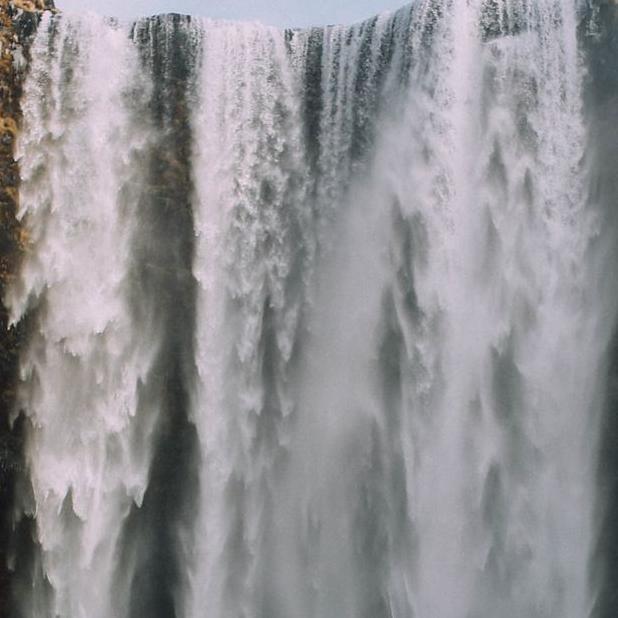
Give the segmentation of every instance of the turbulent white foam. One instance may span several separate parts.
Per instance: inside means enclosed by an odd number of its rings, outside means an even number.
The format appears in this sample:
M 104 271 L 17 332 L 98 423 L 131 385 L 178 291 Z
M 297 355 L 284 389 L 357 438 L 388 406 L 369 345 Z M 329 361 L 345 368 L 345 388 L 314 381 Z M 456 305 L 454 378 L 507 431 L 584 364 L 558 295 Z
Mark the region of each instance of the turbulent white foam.
M 582 81 L 574 5 L 563 2 L 420 0 L 407 9 L 355 26 L 284 32 L 258 25 L 194 21 L 187 26 L 198 67 L 186 86 L 193 93 L 191 166 L 193 182 L 196 378 L 189 414 L 200 438 L 199 493 L 193 530 L 184 532 L 183 583 L 173 590 L 179 616 L 459 618 L 473 616 L 581 618 L 589 613 L 588 569 L 594 538 L 594 474 L 599 378 L 612 312 L 597 296 L 608 266 L 591 258 L 591 246 L 605 242 L 601 214 L 587 201 Z M 33 245 L 10 297 L 15 320 L 34 307 L 33 338 L 22 359 L 21 404 L 31 421 L 27 450 L 44 570 L 54 591 L 52 606 L 30 615 L 105 616 L 128 611 L 129 601 L 112 602 L 114 576 L 133 573 L 115 555 L 129 506 L 145 493 L 157 410 L 141 410 L 137 394 L 160 340 L 159 324 L 139 324 L 131 305 L 132 241 L 140 220 L 135 192 L 147 173 L 139 150 L 155 139 L 157 127 L 139 123 L 150 92 L 127 33 L 94 19 L 60 21 L 54 36 L 44 22 L 37 37 L 25 97 L 25 132 L 21 142 L 22 214 Z M 155 22 L 149 43 L 173 66 L 172 38 L 157 39 Z
M 195 275 L 199 284 L 197 349 L 197 362 L 200 379 L 194 413 L 204 451 L 203 488 L 199 550 L 192 615 L 207 611 L 220 615 L 236 610 L 254 599 L 258 566 L 249 556 L 258 557 L 263 550 L 260 538 L 264 503 L 269 500 L 268 485 L 279 442 L 260 444 L 261 417 L 274 414 L 272 431 L 279 432 L 290 408 L 281 374 L 288 363 L 299 316 L 299 301 L 286 286 L 297 261 L 302 261 L 300 245 L 311 223 L 302 165 L 302 139 L 297 85 L 289 62 L 283 33 L 257 25 L 238 25 L 204 22 L 199 108 L 195 114 L 196 149 L 194 170 L 197 194 L 195 214 L 197 241 Z M 272 384 L 264 384 L 264 322 L 271 319 L 278 362 Z M 226 545 L 233 544 L 238 525 L 245 526 L 240 544 L 246 544 L 247 557 L 241 566 Z M 268 410 L 268 400 L 280 398 L 280 409 Z M 238 485 L 236 496 L 228 484 Z M 271 387 L 276 393 L 264 392 Z
M 110 617 L 113 581 L 117 571 L 116 543 L 121 532 L 121 524 L 133 502 L 140 503 L 147 486 L 151 427 L 156 417 L 153 410 L 138 412 L 139 387 L 148 371 L 156 345 L 133 320 L 129 300 L 132 238 L 136 219 L 134 184 L 143 181 L 133 160 L 147 139 L 126 101 L 140 89 L 137 59 L 126 32 L 111 27 L 98 17 L 42 22 L 32 53 L 34 58 L 24 96 L 24 133 L 18 148 L 22 177 L 20 214 L 29 244 L 19 280 L 8 295 L 14 321 L 32 310 L 32 336 L 21 362 L 20 406 L 30 419 L 26 456 L 32 482 L 38 541 L 41 545 L 43 570 L 55 594 L 44 615 Z M 26 604 L 36 606 L 42 601 L 32 598 Z

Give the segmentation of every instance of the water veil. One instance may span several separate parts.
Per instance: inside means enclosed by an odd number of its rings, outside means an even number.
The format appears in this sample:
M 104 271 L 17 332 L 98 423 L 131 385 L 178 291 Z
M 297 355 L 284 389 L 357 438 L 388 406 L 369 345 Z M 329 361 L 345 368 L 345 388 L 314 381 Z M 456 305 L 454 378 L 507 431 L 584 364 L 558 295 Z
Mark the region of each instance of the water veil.
M 168 15 L 124 25 L 95 16 L 46 15 L 38 27 L 23 95 L 24 125 L 18 152 L 22 175 L 20 219 L 28 238 L 28 252 L 6 298 L 13 322 L 28 321 L 15 414 L 26 418 L 25 467 L 14 505 L 13 597 L 10 616 L 25 618 L 604 618 L 614 616 L 611 515 L 615 506 L 606 464 L 618 456 L 604 436 L 611 425 L 611 344 L 616 318 L 616 231 L 610 112 L 600 103 L 618 89 L 618 77 L 599 77 L 610 56 L 603 33 L 610 7 L 557 0 L 417 0 L 403 9 L 353 25 L 294 30 Z

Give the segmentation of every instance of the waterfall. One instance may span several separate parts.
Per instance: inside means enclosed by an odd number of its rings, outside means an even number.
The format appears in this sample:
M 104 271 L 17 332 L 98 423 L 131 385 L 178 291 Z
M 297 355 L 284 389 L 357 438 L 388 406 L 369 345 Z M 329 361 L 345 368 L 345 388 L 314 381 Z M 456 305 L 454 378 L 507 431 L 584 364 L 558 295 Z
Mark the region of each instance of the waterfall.
M 616 250 L 615 205 L 618 188 L 610 183 L 600 91 L 602 31 L 599 9 L 560 0 L 420 0 L 356 25 L 293 30 L 170 15 L 123 24 L 96 16 L 46 15 L 38 27 L 22 100 L 24 119 L 18 149 L 22 178 L 19 216 L 29 250 L 6 296 L 13 323 L 25 320 L 28 336 L 20 360 L 17 409 L 26 420 L 23 474 L 15 497 L 12 616 L 27 618 L 580 618 L 613 616 L 607 517 L 613 502 L 600 472 L 613 455 L 601 437 L 612 413 L 606 397 L 618 293 L 611 273 Z

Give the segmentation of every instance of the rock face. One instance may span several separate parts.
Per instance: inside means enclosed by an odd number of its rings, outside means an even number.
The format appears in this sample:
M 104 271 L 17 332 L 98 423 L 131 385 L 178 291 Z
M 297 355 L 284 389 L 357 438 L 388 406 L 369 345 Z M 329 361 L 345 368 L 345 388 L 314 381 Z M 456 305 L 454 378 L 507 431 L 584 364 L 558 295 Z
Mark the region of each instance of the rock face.
M 0 0 L 0 300 L 4 295 L 4 288 L 13 276 L 27 241 L 16 218 L 18 203 L 19 169 L 14 157 L 15 143 L 21 120 L 20 101 L 22 81 L 27 63 L 29 42 L 43 11 L 55 10 L 52 0 Z M 18 424 L 11 429 L 9 416 L 13 408 L 17 373 L 18 352 L 25 325 L 9 326 L 7 310 L 0 301 L 0 618 L 8 616 L 8 578 L 6 554 L 9 532 L 11 507 L 16 474 L 20 466 L 20 433 Z

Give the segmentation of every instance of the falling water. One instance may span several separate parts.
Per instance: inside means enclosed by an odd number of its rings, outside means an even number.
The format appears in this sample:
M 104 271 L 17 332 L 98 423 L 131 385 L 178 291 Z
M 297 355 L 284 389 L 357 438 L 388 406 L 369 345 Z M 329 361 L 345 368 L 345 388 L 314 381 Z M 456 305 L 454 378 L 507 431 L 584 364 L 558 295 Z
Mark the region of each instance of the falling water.
M 29 338 L 20 359 L 19 412 L 27 418 L 24 477 L 15 504 L 15 523 L 33 521 L 31 539 L 15 542 L 13 615 L 26 618 L 199 618 L 605 618 L 607 569 L 598 569 L 604 502 L 598 476 L 609 350 L 618 296 L 610 271 L 616 243 L 611 195 L 599 177 L 601 115 L 585 88 L 595 76 L 586 48 L 600 40 L 586 8 L 557 0 L 417 0 L 412 5 L 353 26 L 289 30 L 172 16 L 149 18 L 128 26 L 94 16 L 46 16 L 38 28 L 23 99 L 24 127 L 19 146 L 22 223 L 30 245 L 18 277 L 7 295 L 14 322 L 27 319 Z

